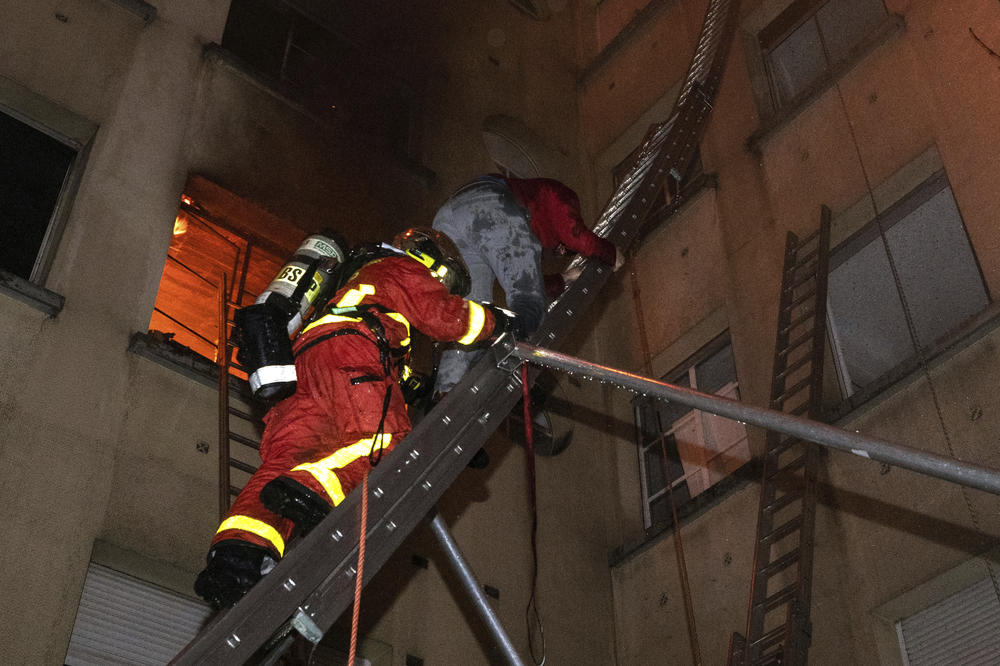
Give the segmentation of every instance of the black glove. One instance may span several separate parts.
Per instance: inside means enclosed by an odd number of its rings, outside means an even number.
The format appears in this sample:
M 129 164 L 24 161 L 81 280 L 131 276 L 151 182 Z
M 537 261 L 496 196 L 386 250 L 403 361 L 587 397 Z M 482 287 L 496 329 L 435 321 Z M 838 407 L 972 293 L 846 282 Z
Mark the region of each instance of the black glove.
M 514 312 L 492 304 L 484 304 L 483 307 L 490 311 L 493 315 L 494 319 L 494 327 L 488 339 L 488 344 L 492 344 L 506 334 L 513 334 L 516 338 L 520 338 L 519 319 Z
M 418 409 L 425 409 L 429 406 L 433 387 L 433 383 L 428 375 L 421 373 L 415 372 L 411 370 L 405 379 L 400 379 L 400 386 L 405 403 Z

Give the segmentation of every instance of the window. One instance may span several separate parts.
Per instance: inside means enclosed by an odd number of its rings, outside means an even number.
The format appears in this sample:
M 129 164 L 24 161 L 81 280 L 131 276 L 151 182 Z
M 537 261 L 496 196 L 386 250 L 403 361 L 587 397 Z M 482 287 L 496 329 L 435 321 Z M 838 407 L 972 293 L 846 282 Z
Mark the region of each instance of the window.
M 0 244 L 0 269 L 30 282 L 40 284 L 44 281 L 60 232 L 60 221 L 65 218 L 65 201 L 78 153 L 77 148 L 5 113 L 0 112 L 0 232 L 4 240 Z
M 832 252 L 828 290 L 828 322 L 842 397 L 847 398 L 865 388 L 868 394 L 885 386 L 892 378 L 891 371 L 918 355 L 907 322 L 903 303 L 909 311 L 917 341 L 925 350 L 947 340 L 961 324 L 987 307 L 990 298 L 946 176 L 940 171 Z M 899 279 L 897 284 L 890 263 L 890 255 Z
M 778 17 L 759 33 L 758 37 L 763 54 L 771 101 L 774 109 L 783 108 L 811 91 L 816 83 L 833 75 L 884 22 L 887 16 L 883 0 L 794 0 Z
M 189 183 L 190 194 L 183 194 L 149 327 L 153 331 L 167 334 L 175 342 L 212 361 L 216 360 L 219 329 L 220 291 L 224 276 L 227 286 L 227 303 L 234 307 L 249 305 L 262 293 L 307 233 L 285 223 L 284 239 L 276 240 L 268 236 L 280 228 L 279 222 L 261 211 L 257 216 L 248 212 L 249 207 L 245 202 L 232 214 L 205 182 L 197 179 Z M 197 198 L 199 191 L 207 192 L 207 202 Z M 229 207 L 238 205 L 228 200 Z
M 666 179 L 662 188 L 658 193 L 647 217 L 651 219 L 666 214 L 676 208 L 696 190 L 702 182 L 704 174 L 700 153 L 700 149 L 696 149 L 687 167 L 679 174 L 670 174 Z M 642 147 L 647 142 L 643 140 L 636 149 L 613 170 L 615 188 L 619 185 L 637 158 Z
M 415 91 L 406 81 L 380 69 L 375 60 L 346 39 L 278 0 L 232 0 L 221 45 L 272 82 L 283 94 L 302 103 L 315 113 L 328 120 L 348 124 L 351 129 L 407 157 L 415 157 L 418 114 Z
M 639 398 L 635 404 L 644 518 L 647 533 L 672 523 L 671 490 L 672 486 L 673 502 L 679 509 L 697 497 L 708 495 L 707 491 L 749 461 L 750 455 L 745 426 L 737 422 L 680 405 L 648 398 Z M 740 399 L 731 345 L 727 336 L 722 336 L 693 357 L 678 370 L 665 376 L 663 380 L 672 384 L 733 399 Z

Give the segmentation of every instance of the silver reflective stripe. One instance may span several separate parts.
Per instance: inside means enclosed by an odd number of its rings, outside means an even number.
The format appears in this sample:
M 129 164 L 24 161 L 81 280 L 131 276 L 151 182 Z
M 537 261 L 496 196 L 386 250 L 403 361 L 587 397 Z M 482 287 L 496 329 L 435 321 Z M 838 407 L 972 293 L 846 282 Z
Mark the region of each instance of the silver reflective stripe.
M 263 385 L 281 383 L 295 382 L 297 377 L 294 365 L 274 365 L 270 366 L 265 366 L 260 368 L 249 376 L 248 380 L 252 391 L 255 392 Z

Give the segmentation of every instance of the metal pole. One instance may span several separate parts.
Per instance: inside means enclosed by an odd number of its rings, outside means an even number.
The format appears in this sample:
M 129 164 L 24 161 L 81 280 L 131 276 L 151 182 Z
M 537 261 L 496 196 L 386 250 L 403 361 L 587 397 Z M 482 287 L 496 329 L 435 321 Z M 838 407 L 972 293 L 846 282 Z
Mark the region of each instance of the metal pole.
M 516 666 L 524 666 L 524 663 L 514 648 L 512 642 L 487 599 L 473 573 L 462 555 L 447 526 L 439 514 L 435 511 L 430 523 L 431 528 L 445 552 L 450 563 L 487 627 L 495 642 L 500 649 L 507 663 Z
M 230 461 L 229 438 L 229 409 L 228 384 L 229 368 L 228 319 L 228 286 L 227 275 L 222 273 L 219 295 L 219 309 L 217 355 L 219 428 L 219 493 L 218 497 L 220 521 L 225 518 L 230 506 Z
M 769 409 L 754 407 L 738 401 L 711 395 L 638 376 L 523 343 L 517 343 L 512 355 L 524 361 L 614 384 L 633 391 L 671 401 L 738 421 L 774 430 L 822 445 L 846 451 L 861 456 L 1000 495 L 1000 471 L 987 467 L 970 463 L 847 431 L 828 425 Z

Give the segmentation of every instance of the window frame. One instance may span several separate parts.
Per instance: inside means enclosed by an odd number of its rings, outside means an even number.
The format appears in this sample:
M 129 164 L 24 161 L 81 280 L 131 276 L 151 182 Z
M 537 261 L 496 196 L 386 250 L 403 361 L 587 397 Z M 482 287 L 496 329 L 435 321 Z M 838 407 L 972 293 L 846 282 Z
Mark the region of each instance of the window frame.
M 661 411 L 657 406 L 662 400 L 639 396 L 633 399 L 637 459 L 644 530 L 648 539 L 673 526 L 673 518 L 655 524 L 652 519 L 652 504 L 668 493 L 669 487 L 688 496 L 675 506 L 679 520 L 730 491 L 735 482 L 742 482 L 742 473 L 752 461 L 752 454 L 737 468 L 693 496 L 690 495 L 689 479 L 704 472 L 706 467 L 688 472 L 684 470 L 685 461 L 674 436 L 682 422 L 694 419 L 700 442 L 704 440 L 704 417 L 722 418 L 697 409 L 689 409 L 669 424 L 660 423 Z M 735 359 L 730 333 L 726 330 L 712 339 L 684 361 L 661 377 L 662 381 L 675 384 L 686 375 L 687 385 L 699 391 L 696 368 L 721 350 L 730 347 L 735 372 Z M 653 494 L 649 491 L 645 458 L 647 450 L 657 445 L 664 446 L 663 452 L 668 463 L 663 471 L 664 486 Z M 727 395 L 735 391 L 738 400 L 739 376 L 716 390 L 714 395 Z M 643 428 L 643 408 L 655 418 L 654 433 Z M 717 451 L 703 462 L 707 463 L 730 450 L 731 446 L 723 451 Z M 671 478 L 671 468 L 680 470 L 680 475 Z M 748 441 L 746 434 L 741 441 Z
M 0 291 L 54 318 L 61 310 L 65 300 L 62 296 L 46 288 L 86 169 L 92 145 L 99 126 L 20 85 L 0 77 L 0 111 L 14 119 L 74 150 L 76 154 L 68 167 L 28 280 L 0 269 Z
M 945 334 L 934 340 L 920 340 L 924 348 L 911 354 L 868 384 L 850 393 L 844 388 L 842 367 L 845 362 L 841 355 L 836 322 L 831 317 L 835 315 L 828 306 L 827 329 L 836 388 L 839 392 L 839 400 L 826 408 L 829 420 L 835 420 L 843 417 L 856 408 L 881 395 L 918 367 L 921 361 L 930 361 L 949 349 L 961 344 L 970 329 L 978 327 L 984 318 L 993 319 L 998 305 L 991 292 L 957 200 L 955 199 L 958 221 L 969 248 L 987 300 L 987 306 L 967 319 L 954 323 Z M 881 214 L 874 216 L 830 251 L 829 274 L 908 216 L 943 191 L 948 190 L 954 199 L 954 192 L 944 169 L 939 169 L 900 197 Z
M 751 83 L 759 116 L 760 127 L 748 139 L 747 144 L 752 151 L 759 152 L 761 141 L 769 134 L 796 116 L 875 49 L 906 24 L 902 15 L 889 12 L 884 0 L 880 0 L 887 14 L 884 19 L 850 47 L 843 58 L 837 63 L 828 64 L 826 70 L 791 99 L 780 105 L 774 95 L 773 77 L 768 61 L 769 52 L 831 0 L 793 0 L 761 29 L 749 24 L 743 31 L 744 44 L 747 51 Z M 793 19 L 797 15 L 799 22 Z
M 182 212 L 195 222 L 206 225 L 209 232 L 218 235 L 217 228 L 237 237 L 245 244 L 241 247 L 234 246 L 235 253 L 231 277 L 227 271 L 227 287 L 226 302 L 229 309 L 242 307 L 252 303 L 259 294 L 246 291 L 246 280 L 255 251 L 267 253 L 277 260 L 275 275 L 283 262 L 292 255 L 292 251 L 280 247 L 249 228 L 237 228 L 200 207 L 185 193 L 178 209 L 178 216 Z M 209 357 L 190 347 L 182 345 L 195 356 L 214 363 L 218 361 L 220 333 L 218 329 L 218 318 L 215 319 L 215 339 L 211 340 L 200 332 L 160 308 L 158 288 L 147 328 L 147 335 L 163 334 L 172 341 L 173 335 L 168 331 L 162 331 L 152 328 L 153 318 L 156 314 L 172 322 L 206 344 L 216 346 L 215 357 Z M 218 292 L 220 285 L 208 277 L 197 272 L 171 255 L 169 249 L 164 263 L 164 274 L 172 262 L 182 270 L 209 284 Z M 245 375 L 232 366 L 230 372 L 241 378 Z M 303 238 L 307 232 L 302 231 Z

